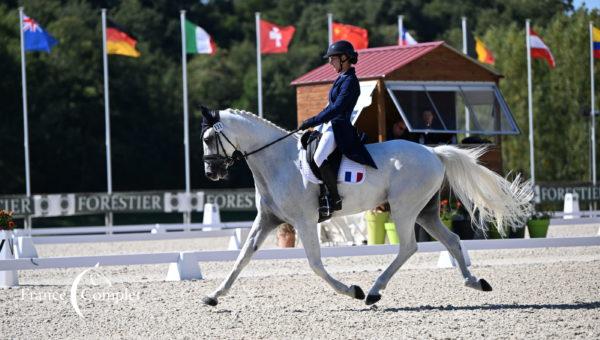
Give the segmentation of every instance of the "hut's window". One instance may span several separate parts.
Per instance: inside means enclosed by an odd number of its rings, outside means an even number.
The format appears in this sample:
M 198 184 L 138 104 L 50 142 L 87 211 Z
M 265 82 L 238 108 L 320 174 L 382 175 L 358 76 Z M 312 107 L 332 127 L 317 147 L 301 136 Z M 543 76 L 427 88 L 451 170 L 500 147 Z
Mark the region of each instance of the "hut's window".
M 399 113 L 411 132 L 424 132 L 477 134 L 486 135 L 511 134 L 518 134 L 519 130 L 508 107 L 494 83 L 413 82 L 387 81 L 386 87 Z

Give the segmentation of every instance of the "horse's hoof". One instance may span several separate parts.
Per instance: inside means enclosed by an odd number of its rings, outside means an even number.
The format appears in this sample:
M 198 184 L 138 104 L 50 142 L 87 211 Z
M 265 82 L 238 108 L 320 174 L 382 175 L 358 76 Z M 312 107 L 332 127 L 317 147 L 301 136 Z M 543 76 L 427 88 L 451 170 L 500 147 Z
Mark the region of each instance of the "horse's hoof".
M 381 295 L 379 294 L 375 295 L 368 295 L 366 298 L 365 302 L 367 305 L 371 305 L 377 302 L 381 299 Z
M 481 286 L 481 290 L 484 291 L 491 291 L 493 290 L 491 286 L 487 281 L 483 279 L 479 279 L 479 283 Z
M 353 293 L 353 297 L 356 299 L 362 300 L 365 299 L 365 295 L 363 291 L 359 286 L 353 285 L 350 288 Z
M 211 306 L 215 306 L 219 303 L 218 302 L 216 298 L 213 298 L 206 296 L 202 298 L 202 302 L 206 305 Z

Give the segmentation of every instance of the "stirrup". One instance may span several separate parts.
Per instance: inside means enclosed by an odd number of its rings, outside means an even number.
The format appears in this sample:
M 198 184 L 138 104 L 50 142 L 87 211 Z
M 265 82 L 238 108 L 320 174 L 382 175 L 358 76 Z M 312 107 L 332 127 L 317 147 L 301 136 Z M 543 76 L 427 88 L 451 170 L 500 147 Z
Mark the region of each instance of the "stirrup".
M 319 211 L 320 215 L 327 217 L 332 215 L 334 211 L 337 211 L 342 209 L 342 200 L 340 199 L 334 202 L 333 201 L 330 195 L 323 195 L 319 197 Z

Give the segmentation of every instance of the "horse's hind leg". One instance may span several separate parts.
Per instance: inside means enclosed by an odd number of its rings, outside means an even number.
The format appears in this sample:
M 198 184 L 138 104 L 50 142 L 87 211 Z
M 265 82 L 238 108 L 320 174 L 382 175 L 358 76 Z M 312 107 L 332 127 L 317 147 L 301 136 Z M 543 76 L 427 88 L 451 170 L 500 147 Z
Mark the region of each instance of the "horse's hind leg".
M 459 237 L 448 229 L 441 221 L 439 217 L 439 194 L 436 194 L 425 207 L 418 216 L 417 221 L 428 233 L 443 244 L 457 261 L 462 275 L 465 280 L 465 285 L 472 288 L 484 291 L 491 291 L 492 289 L 488 282 L 483 279 L 478 279 L 472 275 L 468 268 L 462 251 Z
M 346 295 L 361 300 L 365 298 L 364 293 L 360 287 L 355 285 L 347 286 L 334 278 L 326 271 L 321 259 L 320 246 L 318 238 L 316 225 L 311 225 L 304 224 L 298 226 L 297 230 L 303 245 L 309 265 L 316 274 L 323 279 L 338 293 Z
M 403 209 L 400 209 L 397 205 L 393 205 L 391 213 L 396 226 L 396 230 L 398 234 L 400 242 L 400 246 L 399 253 L 386 269 L 378 277 L 370 289 L 365 302 L 368 305 L 375 303 L 381 299 L 380 291 L 386 288 L 389 281 L 398 270 L 417 250 L 417 245 L 414 232 L 414 226 L 416 217 L 405 216 L 401 216 Z

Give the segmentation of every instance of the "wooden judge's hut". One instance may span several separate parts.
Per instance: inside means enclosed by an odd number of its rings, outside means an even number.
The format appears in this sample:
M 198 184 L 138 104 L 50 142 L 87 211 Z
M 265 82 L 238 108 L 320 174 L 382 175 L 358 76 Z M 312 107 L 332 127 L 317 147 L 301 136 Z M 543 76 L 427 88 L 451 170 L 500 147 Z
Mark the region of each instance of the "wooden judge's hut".
M 361 89 L 361 93 L 351 118 L 358 130 L 366 133 L 371 143 L 384 141 L 390 139 L 392 125 L 402 119 L 412 136 L 421 136 L 420 143 L 425 142 L 423 136 L 437 136 L 433 139 L 438 143 L 464 144 L 487 143 L 490 149 L 482 158 L 482 163 L 498 173 L 502 173 L 501 135 L 520 134 L 511 112 L 498 88 L 499 81 L 503 76 L 490 67 L 456 50 L 443 42 L 432 42 L 408 46 L 394 46 L 359 50 L 358 62 L 355 66 Z M 329 89 L 337 76 L 331 65 L 325 64 L 297 78 L 291 84 L 296 87 L 297 101 L 297 118 L 299 122 L 318 113 L 327 105 Z M 425 110 L 434 117 L 430 124 L 424 123 Z

